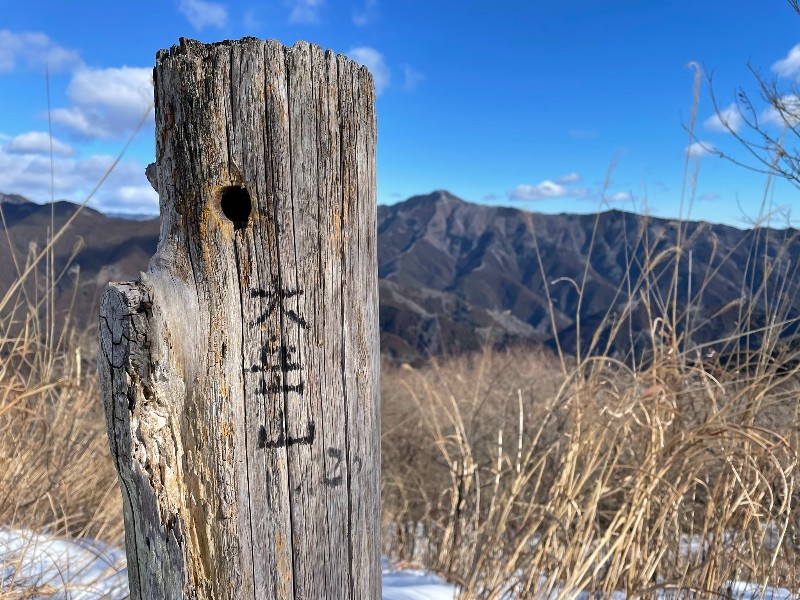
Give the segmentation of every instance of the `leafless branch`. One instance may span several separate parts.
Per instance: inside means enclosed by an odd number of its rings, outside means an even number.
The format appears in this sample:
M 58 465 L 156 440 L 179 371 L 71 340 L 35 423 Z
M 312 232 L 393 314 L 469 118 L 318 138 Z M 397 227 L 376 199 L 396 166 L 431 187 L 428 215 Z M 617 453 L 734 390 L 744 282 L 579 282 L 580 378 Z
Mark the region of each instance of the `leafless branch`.
M 703 144 L 698 140 L 706 151 L 752 171 L 784 178 L 800 188 L 800 149 L 795 144 L 800 138 L 800 94 L 795 87 L 781 92 L 776 81 L 768 79 L 753 67 L 749 67 L 758 84 L 760 101 L 767 109 L 759 111 L 748 93 L 741 87 L 737 92 L 733 107 L 738 113 L 737 119 L 732 117 L 729 109 L 721 108 L 714 90 L 712 73 L 708 75 L 710 97 L 719 122 L 740 144 L 751 159 L 742 159 Z M 800 0 L 790 0 L 795 6 Z

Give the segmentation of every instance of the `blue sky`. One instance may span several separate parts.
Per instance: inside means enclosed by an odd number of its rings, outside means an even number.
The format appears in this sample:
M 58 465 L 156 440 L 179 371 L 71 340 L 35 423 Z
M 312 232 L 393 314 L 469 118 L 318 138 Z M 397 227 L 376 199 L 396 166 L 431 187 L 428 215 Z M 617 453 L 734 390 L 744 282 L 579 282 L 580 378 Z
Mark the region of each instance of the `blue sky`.
M 288 45 L 302 39 L 345 54 L 369 66 L 375 75 L 379 126 L 378 201 L 388 203 L 444 188 L 467 200 L 547 212 L 588 212 L 613 207 L 678 217 L 693 100 L 694 63 L 712 76 L 718 103 L 726 110 L 735 99 L 739 85 L 758 98 L 757 84 L 748 64 L 789 92 L 800 72 L 800 18 L 786 0 L 728 1 L 577 0 L 570 2 L 471 2 L 392 0 L 301 0 L 243 1 L 170 0 L 115 3 L 86 0 L 79 2 L 22 2 L 3 9 L 0 26 L 0 191 L 46 201 L 51 197 L 45 68 L 48 64 L 53 127 L 55 197 L 81 201 L 125 143 L 151 99 L 150 76 L 156 51 L 189 37 L 208 42 L 248 35 L 276 39 Z M 769 188 L 767 178 L 702 152 L 691 152 L 689 175 L 699 168 L 690 217 L 740 225 L 757 216 L 764 197 L 776 207 L 789 210 L 799 197 L 796 188 L 780 182 Z M 94 207 L 113 212 L 157 212 L 157 200 L 142 172 L 154 158 L 153 125 L 149 117 L 120 164 L 93 201 Z M 695 133 L 704 144 L 747 158 L 730 134 L 718 129 L 704 76 Z M 778 132 L 765 105 L 756 103 L 761 121 Z M 686 217 L 692 189 L 684 195 L 683 213 Z M 785 223 L 785 211 L 775 217 Z

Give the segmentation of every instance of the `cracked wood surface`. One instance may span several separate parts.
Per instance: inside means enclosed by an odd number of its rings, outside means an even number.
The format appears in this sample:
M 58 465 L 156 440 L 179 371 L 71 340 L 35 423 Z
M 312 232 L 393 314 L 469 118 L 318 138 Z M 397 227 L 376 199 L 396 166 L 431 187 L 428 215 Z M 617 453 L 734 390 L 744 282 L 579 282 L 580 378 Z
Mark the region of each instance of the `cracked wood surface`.
M 354 62 L 303 42 L 287 49 L 276 42 L 247 39 L 208 45 L 188 40 L 158 54 L 155 72 L 157 162 L 146 174 L 161 196 L 161 235 L 157 253 L 137 282 L 108 285 L 101 305 L 99 367 L 110 442 L 123 496 L 131 598 L 375 599 L 380 597 L 379 424 L 374 91 L 371 74 Z

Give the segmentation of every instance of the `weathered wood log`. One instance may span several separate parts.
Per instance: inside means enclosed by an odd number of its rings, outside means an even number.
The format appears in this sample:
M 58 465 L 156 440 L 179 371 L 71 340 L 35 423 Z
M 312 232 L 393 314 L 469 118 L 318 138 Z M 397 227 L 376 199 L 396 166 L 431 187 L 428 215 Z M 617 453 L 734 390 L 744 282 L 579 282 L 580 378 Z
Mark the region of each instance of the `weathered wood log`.
M 158 54 L 155 72 L 157 162 L 147 173 L 160 195 L 161 235 L 157 253 L 137 282 L 108 285 L 101 302 L 99 367 L 111 449 L 119 474 L 123 498 L 131 598 L 375 599 L 380 597 L 379 427 L 374 88 L 369 71 L 344 57 L 302 42 L 289 49 L 276 42 L 248 39 L 207 45 L 188 40 Z

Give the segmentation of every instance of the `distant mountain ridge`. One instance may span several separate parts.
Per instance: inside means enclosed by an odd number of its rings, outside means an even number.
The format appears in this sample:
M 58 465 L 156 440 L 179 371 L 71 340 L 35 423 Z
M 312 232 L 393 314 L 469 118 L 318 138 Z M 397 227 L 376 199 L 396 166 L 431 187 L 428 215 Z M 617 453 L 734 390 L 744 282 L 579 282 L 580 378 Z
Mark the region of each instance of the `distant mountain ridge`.
M 634 292 L 639 280 L 646 279 L 662 302 L 670 303 L 673 275 L 677 277 L 679 327 L 688 324 L 693 336 L 686 343 L 702 343 L 728 336 L 748 325 L 752 329 L 766 322 L 762 301 L 782 297 L 784 317 L 791 319 L 800 314 L 800 300 L 795 273 L 800 252 L 796 230 L 740 230 L 730 226 L 644 217 L 616 210 L 591 215 L 546 215 L 509 208 L 470 204 L 443 190 L 388 206 L 378 206 L 378 224 L 382 330 L 385 351 L 403 355 L 414 351 L 428 353 L 477 348 L 487 337 L 498 343 L 537 342 L 555 346 L 554 326 L 562 347 L 574 354 L 579 342 L 585 352 L 601 324 L 617 323 L 635 336 L 617 336 L 611 345 L 612 351 L 646 347 L 654 320 L 663 315 L 658 309 L 649 313 L 638 294 L 628 297 L 628 283 Z M 630 302 L 635 306 L 628 323 L 620 323 Z M 609 331 L 600 332 L 595 350 L 608 341 Z M 680 237 L 683 241 L 680 256 L 674 251 Z M 419 332 L 416 339 L 407 332 L 415 326 Z M 577 292 L 586 277 L 583 296 Z M 755 302 L 751 315 L 744 312 Z M 782 263 L 785 275 L 775 269 Z M 402 300 L 415 299 L 414 306 Z M 691 293 L 691 305 L 684 299 Z
M 478 349 L 487 342 L 501 345 L 519 343 L 556 345 L 556 337 L 567 352 L 588 348 L 599 325 L 620 324 L 624 333 L 613 340 L 612 349 L 621 353 L 632 346 L 645 348 L 658 311 L 648 313 L 640 296 L 627 293 L 642 277 L 652 282 L 655 297 L 669 303 L 672 277 L 676 276 L 680 296 L 694 295 L 692 303 L 678 297 L 680 326 L 690 325 L 693 343 L 707 342 L 742 330 L 744 318 L 749 318 L 751 327 L 766 319 L 767 304 L 781 298 L 784 318 L 795 318 L 800 312 L 795 270 L 800 261 L 796 230 L 741 230 L 728 226 L 650 218 L 618 211 L 589 215 L 545 215 L 512 208 L 471 204 L 441 190 L 378 209 L 378 250 L 382 352 L 405 361 L 425 355 Z M 77 266 L 58 285 L 63 307 L 68 305 L 76 272 L 80 273 L 75 315 L 86 325 L 95 319 L 100 291 L 107 281 L 132 279 L 145 269 L 158 244 L 158 220 L 134 221 L 105 215 L 85 208 L 57 247 L 57 271 L 65 267 L 78 239 L 85 245 L 73 262 Z M 2 194 L 0 200 L 18 262 L 23 262 L 32 244 L 43 247 L 50 222 L 51 206 L 32 203 L 20 196 Z M 0 289 L 12 282 L 16 271 L 6 243 L 0 245 Z M 53 207 L 58 228 L 76 209 L 76 205 L 60 201 Z M 598 348 L 608 341 L 608 327 L 594 339 Z M 679 237 L 685 241 L 675 270 L 675 247 Z M 625 307 L 630 303 L 635 307 L 628 321 Z M 749 317 L 742 310 L 753 304 L 755 309 Z M 578 293 L 585 276 L 584 293 Z
M 80 327 L 93 326 L 98 314 L 100 295 L 105 284 L 112 280 L 128 280 L 136 278 L 141 270 L 145 270 L 158 242 L 159 229 L 158 220 L 139 222 L 109 217 L 93 209 L 84 207 L 55 246 L 56 304 L 64 313 L 73 302 L 72 320 Z M 0 237 L 0 290 L 7 290 L 16 279 L 18 268 L 22 268 L 33 254 L 47 245 L 52 216 L 56 230 L 60 229 L 79 207 L 65 200 L 51 204 L 36 204 L 19 195 L 0 194 L 0 204 L 5 224 L 0 223 L 0 230 L 7 228 Z M 39 278 L 39 289 L 34 289 L 34 279 L 27 281 L 30 299 L 42 294 L 43 281 Z M 42 273 L 46 266 L 41 263 Z
M 139 221 L 152 220 L 160 218 L 158 214 L 145 213 L 103 212 L 106 217 L 119 219 Z M 41 206 L 50 206 L 50 203 L 42 204 L 34 202 L 23 196 L 15 194 L 8 194 L 0 193 L 0 204 L 12 205 L 33 204 Z M 60 200 L 55 203 L 66 202 L 69 204 L 74 204 L 65 200 Z

